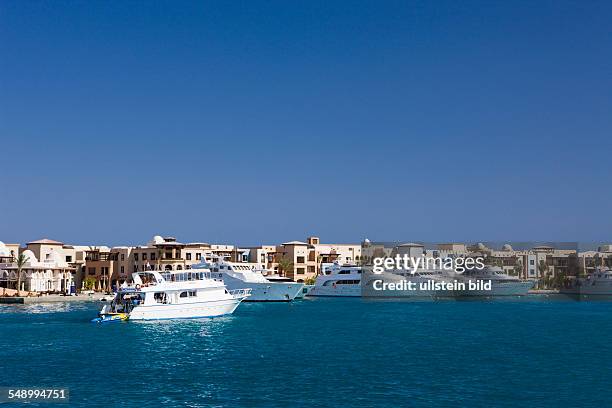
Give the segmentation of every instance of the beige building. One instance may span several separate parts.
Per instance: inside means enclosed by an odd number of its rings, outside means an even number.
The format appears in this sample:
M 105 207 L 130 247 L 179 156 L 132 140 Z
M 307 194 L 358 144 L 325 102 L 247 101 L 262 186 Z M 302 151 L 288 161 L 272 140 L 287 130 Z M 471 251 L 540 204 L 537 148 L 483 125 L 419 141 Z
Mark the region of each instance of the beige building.
M 291 241 L 282 244 L 276 248 L 276 257 L 277 267 L 275 272 L 290 278 L 295 281 L 302 282 L 317 275 L 317 256 L 314 247 L 305 242 L 297 241 Z M 282 259 L 288 260 L 292 265 L 292 269 L 285 271 L 279 270 L 278 263 Z
M 85 270 L 85 278 L 94 279 L 94 289 L 99 290 L 108 290 L 131 280 L 132 273 L 147 270 L 158 270 L 163 271 L 191 269 L 193 265 L 200 264 L 206 259 L 211 260 L 211 254 L 216 249 L 211 249 L 211 245 L 206 243 L 180 243 L 173 237 L 166 237 L 156 236 L 144 246 L 129 247 L 97 248 L 87 251 Z M 228 250 L 227 246 L 219 246 L 218 253 Z
M 63 257 L 61 251 L 54 248 L 42 252 L 42 260 L 30 249 L 25 249 L 18 254 L 19 248 L 12 245 L 6 245 L 0 242 L 0 287 L 25 291 L 49 293 L 69 293 L 74 290 L 75 267 Z M 25 261 L 20 274 L 16 259 L 19 255 L 23 255 Z M 21 283 L 19 286 L 19 275 L 21 275 Z M 63 244 L 59 243 L 60 249 Z
M 249 249 L 249 260 L 260 265 L 276 274 L 287 276 L 295 281 L 300 282 L 316 277 L 320 272 L 322 263 L 338 262 L 342 264 L 356 264 L 361 262 L 361 244 L 321 244 L 318 237 L 311 236 L 307 238 L 306 242 L 300 241 L 291 241 L 275 246 L 266 245 Z M 290 271 L 283 271 L 278 267 L 281 259 L 287 260 L 294 265 Z

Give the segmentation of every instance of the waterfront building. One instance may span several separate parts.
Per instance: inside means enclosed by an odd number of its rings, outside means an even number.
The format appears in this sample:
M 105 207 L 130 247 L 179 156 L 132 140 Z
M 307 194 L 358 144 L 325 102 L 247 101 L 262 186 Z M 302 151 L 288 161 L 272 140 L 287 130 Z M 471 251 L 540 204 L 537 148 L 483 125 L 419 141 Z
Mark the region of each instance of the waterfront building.
M 0 247 L 0 254 L 2 254 L 0 262 L 0 287 L 15 289 L 34 292 L 55 293 L 68 293 L 74 290 L 74 278 L 75 268 L 67 263 L 60 255 L 59 251 L 51 251 L 44 255 L 45 259 L 39 260 L 33 252 L 28 249 L 24 250 L 21 254 L 25 257 L 26 261 L 22 268 L 21 287 L 17 288 L 19 270 L 16 261 L 16 257 L 9 254 L 3 243 Z
M 551 279 L 557 276 L 576 276 L 578 270 L 577 251 L 573 249 L 561 249 L 546 245 L 538 245 L 529 249 L 519 250 L 514 250 L 508 243 L 499 250 L 490 250 L 484 253 L 488 264 L 500 266 L 508 274 L 518 276 L 524 279 Z
M 157 235 L 145 245 L 132 247 L 125 246 L 92 248 L 87 251 L 85 270 L 86 274 L 85 278 L 95 279 L 94 290 L 108 290 L 131 281 L 132 273 L 150 270 L 172 271 L 190 269 L 195 264 L 200 264 L 203 260 L 212 261 L 213 254 L 220 253 L 224 254 L 231 250 L 234 246 L 212 246 L 206 243 L 180 243 L 173 237 L 164 237 Z
M 306 279 L 313 278 L 317 275 L 317 263 L 316 254 L 313 247 L 308 244 L 309 243 L 298 241 L 290 241 L 282 244 L 277 247 L 276 255 L 277 257 L 277 263 L 282 259 L 289 261 L 293 266 L 288 270 L 279 270 L 278 265 L 275 271 L 276 272 L 298 282 L 304 282 Z
M 276 256 L 276 245 L 262 245 L 260 246 L 252 247 L 248 247 L 244 248 L 247 252 L 247 261 L 256 264 L 258 269 L 262 269 L 270 271 L 274 271 L 277 267 Z
M 112 252 L 108 247 L 92 247 L 86 251 L 85 262 L 85 275 L 81 282 L 80 289 L 85 289 L 90 280 L 94 279 L 93 289 L 100 291 L 105 290 L 110 290 L 112 279 L 115 278 L 122 279 L 118 276 L 118 267 L 117 262 L 119 258 L 119 252 Z M 123 276 L 121 283 L 125 282 L 127 279 L 124 268 L 122 268 Z
M 357 244 L 321 244 L 318 237 L 311 236 L 307 238 L 307 242 L 297 241 L 292 241 L 276 246 L 273 253 L 270 246 L 259 247 L 251 250 L 249 255 L 254 255 L 258 258 L 250 258 L 250 262 L 256 262 L 261 263 L 265 259 L 268 267 L 274 271 L 274 273 L 283 275 L 295 281 L 300 282 L 316 277 L 320 272 L 322 263 L 329 263 L 338 262 L 344 264 L 355 264 L 361 262 L 361 245 Z M 289 271 L 283 271 L 279 269 L 278 264 L 281 259 L 288 260 L 293 266 Z
M 40 240 L 28 242 L 24 249 L 18 244 L 1 244 L 0 249 L 0 267 L 3 271 L 0 284 L 6 288 L 16 284 L 16 267 L 15 260 L 21 253 L 28 259 L 27 266 L 27 277 L 22 277 L 22 290 L 49 292 L 65 292 L 72 285 L 80 281 L 84 259 L 85 247 L 69 245 L 55 240 L 45 238 Z M 11 277 L 15 278 L 14 282 L 10 281 Z M 64 275 L 70 273 L 70 278 Z
M 317 272 L 320 272 L 320 267 L 321 263 L 329 263 L 338 262 L 341 264 L 359 264 L 361 261 L 361 244 L 321 244 L 318 237 L 309 237 L 307 240 L 309 244 L 313 246 L 317 257 Z

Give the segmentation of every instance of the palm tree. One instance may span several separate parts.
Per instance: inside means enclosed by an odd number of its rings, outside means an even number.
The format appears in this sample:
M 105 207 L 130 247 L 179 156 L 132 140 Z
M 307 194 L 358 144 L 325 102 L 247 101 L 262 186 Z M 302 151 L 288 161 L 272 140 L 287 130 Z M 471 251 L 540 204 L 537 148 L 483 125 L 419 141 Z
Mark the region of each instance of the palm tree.
M 548 276 L 546 276 L 546 274 L 548 270 L 548 266 L 544 260 L 540 260 L 538 267 L 540 274 L 541 277 L 540 281 L 546 286 L 547 284 L 547 280 Z
M 523 271 L 523 265 L 521 260 L 519 259 L 518 259 L 514 267 L 514 273 L 518 276 L 520 277 Z
M 285 274 L 285 273 L 293 270 L 294 264 L 287 258 L 280 258 L 278 262 L 279 272 L 281 271 Z M 281 275 L 281 276 L 285 276 L 285 275 Z
M 25 265 L 29 260 L 29 257 L 25 256 L 24 254 L 20 254 L 16 259 L 17 271 L 17 288 L 18 294 L 21 289 L 21 284 L 22 270 Z

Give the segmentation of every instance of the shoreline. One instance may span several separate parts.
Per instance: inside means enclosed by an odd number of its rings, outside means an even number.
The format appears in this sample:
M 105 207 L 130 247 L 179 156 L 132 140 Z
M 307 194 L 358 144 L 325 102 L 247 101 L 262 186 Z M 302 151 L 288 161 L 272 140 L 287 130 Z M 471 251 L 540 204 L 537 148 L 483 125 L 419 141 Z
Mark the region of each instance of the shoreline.
M 101 292 L 97 292 L 91 295 L 66 296 L 64 295 L 46 295 L 38 297 L 0 297 L 0 304 L 6 304 L 10 305 L 13 304 L 17 305 L 24 304 L 50 303 L 73 302 L 100 302 L 100 299 L 106 295 Z

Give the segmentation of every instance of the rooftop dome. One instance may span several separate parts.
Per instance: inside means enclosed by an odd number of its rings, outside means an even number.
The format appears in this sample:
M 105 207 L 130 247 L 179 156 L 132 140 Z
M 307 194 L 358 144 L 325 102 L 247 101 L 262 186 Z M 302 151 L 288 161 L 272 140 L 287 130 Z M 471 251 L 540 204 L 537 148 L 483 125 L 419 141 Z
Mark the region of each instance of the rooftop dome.
M 0 256 L 10 256 L 10 252 L 3 242 L 1 240 L 0 242 Z
M 38 261 L 36 257 L 32 251 L 28 249 L 28 250 L 23 251 L 22 254 L 25 258 L 28 261 L 26 262 L 31 264 L 34 263 Z
M 154 244 L 160 244 L 165 242 L 165 240 L 159 235 L 157 235 L 153 237 L 151 242 Z
M 513 251 L 513 249 L 511 245 L 509 244 L 504 244 L 502 248 L 503 251 Z

